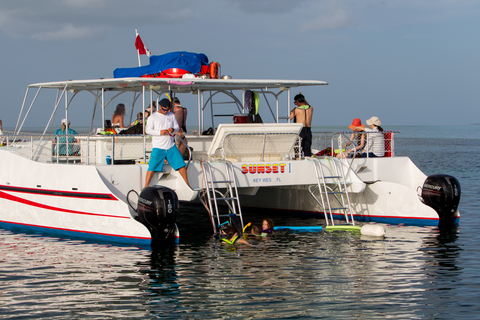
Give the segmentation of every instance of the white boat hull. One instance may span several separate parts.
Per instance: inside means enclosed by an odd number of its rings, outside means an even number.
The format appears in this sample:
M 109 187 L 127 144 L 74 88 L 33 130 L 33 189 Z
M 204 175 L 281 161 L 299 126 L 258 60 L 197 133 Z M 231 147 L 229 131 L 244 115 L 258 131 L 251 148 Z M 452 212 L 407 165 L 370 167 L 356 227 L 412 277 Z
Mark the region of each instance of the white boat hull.
M 5 226 L 14 226 L 32 229 L 47 229 L 60 235 L 73 236 L 109 241 L 120 243 L 150 244 L 151 238 L 150 234 L 146 227 L 134 219 L 126 202 L 114 193 L 113 188 L 109 188 L 95 166 L 89 166 L 58 164 L 48 164 L 32 161 L 8 152 L 0 152 L 1 175 L 0 196 L 0 204 L 1 208 L 0 223 Z M 140 182 L 140 175 L 136 177 Z M 116 166 L 120 169 L 124 166 Z
M 376 222 L 392 224 L 404 224 L 422 226 L 438 226 L 439 217 L 436 211 L 423 203 L 417 193 L 417 189 L 422 187 L 426 177 L 407 157 L 390 158 L 356 159 L 353 166 L 363 167 L 363 171 L 355 177 L 350 177 L 350 199 L 355 220 L 365 222 Z M 309 186 L 317 184 L 311 161 L 292 161 L 285 163 L 285 171 L 280 173 L 247 173 L 241 168 L 250 167 L 256 163 L 234 163 L 236 171 L 242 208 L 257 208 L 294 213 L 312 214 L 322 218 L 325 217 L 324 210 L 311 195 L 309 191 Z M 333 219 L 344 219 L 343 213 L 333 212 Z M 330 200 L 335 208 L 335 199 L 330 195 Z M 222 180 L 224 176 L 218 175 L 217 179 Z M 457 211 L 457 224 L 460 215 Z M 398 171 L 390 170 L 398 167 Z M 190 176 L 193 171 L 189 171 Z

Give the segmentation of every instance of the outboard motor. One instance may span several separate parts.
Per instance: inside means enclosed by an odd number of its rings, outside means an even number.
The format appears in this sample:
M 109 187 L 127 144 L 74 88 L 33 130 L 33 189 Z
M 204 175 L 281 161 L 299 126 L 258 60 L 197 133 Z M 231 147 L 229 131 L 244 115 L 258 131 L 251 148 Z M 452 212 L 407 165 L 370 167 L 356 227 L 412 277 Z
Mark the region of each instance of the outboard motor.
M 448 175 L 438 174 L 436 175 L 432 175 L 427 178 L 423 184 L 421 198 L 422 196 L 423 203 L 433 208 L 439 214 L 439 228 L 442 229 L 450 228 L 454 227 L 456 218 L 455 213 L 457 210 L 460 199 L 461 191 L 459 182 L 455 177 Z
M 137 209 L 138 215 L 137 220 L 146 226 L 150 232 L 152 237 L 152 247 L 158 247 L 174 239 L 177 228 L 175 223 L 177 218 L 179 205 L 177 194 L 169 188 L 156 186 L 151 186 L 143 189 L 139 195 Z

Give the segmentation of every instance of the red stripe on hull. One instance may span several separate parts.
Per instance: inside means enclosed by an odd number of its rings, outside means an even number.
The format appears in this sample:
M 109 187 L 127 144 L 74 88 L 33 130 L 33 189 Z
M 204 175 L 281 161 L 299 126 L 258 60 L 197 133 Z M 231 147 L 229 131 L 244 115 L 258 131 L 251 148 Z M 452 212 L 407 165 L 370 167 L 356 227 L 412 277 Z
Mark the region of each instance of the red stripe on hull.
M 104 214 L 91 213 L 87 212 L 73 210 L 55 207 L 28 200 L 8 194 L 9 193 L 1 192 L 0 190 L 0 198 L 4 198 L 4 199 L 20 203 L 31 206 L 49 210 L 70 213 L 84 215 L 96 216 L 107 217 L 117 218 L 130 219 L 130 217 L 112 215 Z

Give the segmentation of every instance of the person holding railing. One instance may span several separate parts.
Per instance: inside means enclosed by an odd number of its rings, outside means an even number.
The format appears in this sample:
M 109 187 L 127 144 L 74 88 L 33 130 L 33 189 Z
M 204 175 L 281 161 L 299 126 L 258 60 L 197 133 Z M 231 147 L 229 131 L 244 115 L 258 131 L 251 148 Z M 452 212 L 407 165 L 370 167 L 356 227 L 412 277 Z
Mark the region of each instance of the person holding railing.
M 383 131 L 385 130 L 381 126 L 381 122 L 379 118 L 374 116 L 369 119 L 365 121 L 369 127 L 364 129 L 367 134 L 367 146 L 365 151 L 362 155 L 361 158 L 370 157 L 383 157 L 385 153 L 385 143 Z
M 351 135 L 349 141 L 343 145 L 343 150 L 353 142 L 354 147 L 346 152 L 347 153 L 347 157 L 351 158 L 355 153 L 355 156 L 359 156 L 363 152 L 365 145 L 365 134 L 364 132 L 366 125 L 361 123 L 361 119 L 357 118 L 354 118 L 349 128 L 354 131 Z
M 59 137 L 56 137 L 52 140 L 53 144 L 53 154 L 61 156 L 71 156 L 78 155 L 79 151 L 79 146 L 74 144 L 77 142 L 74 136 L 78 134 L 75 130 L 69 128 L 70 124 L 69 120 L 67 126 L 67 119 L 62 119 L 61 123 L 63 127 L 58 129 L 54 133 Z M 67 144 L 68 146 L 68 152 L 67 149 Z
M 177 121 L 173 112 L 170 112 L 170 101 L 164 97 L 159 103 L 159 110 L 151 115 L 147 123 L 145 133 L 152 136 L 152 150 L 145 182 L 145 187 L 149 186 L 155 172 L 162 172 L 165 158 L 174 170 L 178 171 L 189 187 L 185 161 L 174 142 L 174 134 L 180 131 Z

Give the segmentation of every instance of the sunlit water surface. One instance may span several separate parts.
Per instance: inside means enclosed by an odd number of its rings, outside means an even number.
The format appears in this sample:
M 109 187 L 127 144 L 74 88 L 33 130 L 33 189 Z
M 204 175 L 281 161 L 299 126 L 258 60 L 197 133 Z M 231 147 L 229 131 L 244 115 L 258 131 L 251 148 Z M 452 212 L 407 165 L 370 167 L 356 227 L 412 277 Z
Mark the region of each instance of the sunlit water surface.
M 479 126 L 443 128 L 399 128 L 403 132 L 396 141 L 397 155 L 408 155 L 425 174 L 442 173 L 451 174 L 459 179 L 462 188 L 461 211 L 461 227 L 457 232 L 441 233 L 435 228 L 386 226 L 387 236 L 384 240 L 370 239 L 352 233 L 295 233 L 281 232 L 254 247 L 237 248 L 224 246 L 211 236 L 212 230 L 205 212 L 200 208 L 182 208 L 179 223 L 181 238 L 180 245 L 156 251 L 132 247 L 123 247 L 0 230 L 0 319 L 113 319 L 118 318 L 137 319 L 174 318 L 201 319 L 205 318 L 220 319 L 322 318 L 327 319 L 473 319 L 480 314 L 479 220 L 478 213 L 480 184 L 479 141 L 472 132 Z M 316 225 L 323 221 L 311 218 L 293 217 L 284 214 L 274 217 L 276 225 Z M 247 212 L 245 221 L 259 220 Z M 423 138 L 415 137 L 416 130 L 423 131 Z

